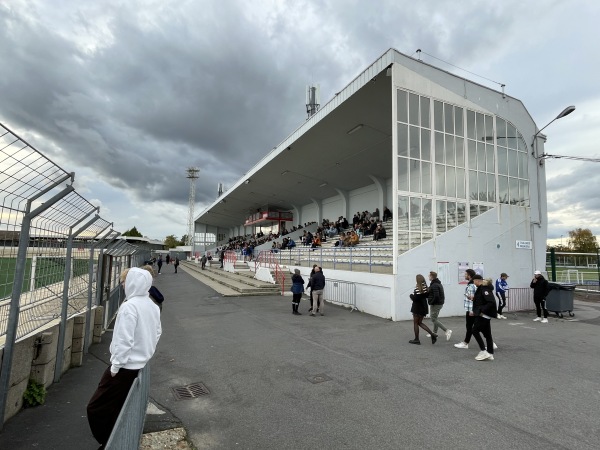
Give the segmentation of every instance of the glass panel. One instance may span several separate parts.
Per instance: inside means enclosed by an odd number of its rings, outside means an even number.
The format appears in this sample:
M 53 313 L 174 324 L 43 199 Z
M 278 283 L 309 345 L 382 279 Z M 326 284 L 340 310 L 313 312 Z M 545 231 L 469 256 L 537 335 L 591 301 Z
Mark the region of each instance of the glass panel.
M 441 196 L 446 196 L 445 187 L 445 166 L 438 164 L 437 163 L 435 167 L 436 173 L 436 195 Z
M 408 223 L 407 219 L 409 200 L 408 196 L 399 196 L 398 199 L 399 202 L 398 207 L 398 223 L 399 229 L 404 230 L 408 230 Z
M 494 160 L 494 152 L 493 145 L 489 144 L 486 144 L 486 171 L 489 173 L 495 173 Z
M 467 199 L 466 198 L 465 173 L 465 170 L 461 168 L 457 168 L 456 171 L 456 183 L 457 195 L 456 193 L 457 198 Z
M 401 122 L 408 122 L 407 94 L 407 92 L 402 90 L 397 90 L 397 120 Z
M 443 105 L 442 103 L 438 101 L 434 101 L 434 127 L 436 131 L 443 131 Z
M 428 199 L 423 199 L 422 202 L 423 207 L 422 210 L 422 227 L 423 231 L 427 231 L 431 232 L 433 231 L 432 224 L 432 200 Z
M 478 191 L 477 172 L 470 169 L 469 174 L 469 192 L 470 190 L 469 198 L 472 200 L 478 200 Z
M 456 166 L 460 167 L 464 167 L 464 139 L 457 136 L 456 141 Z
M 410 92 L 409 97 L 409 123 L 413 125 L 419 125 L 419 96 Z
M 422 162 L 422 173 L 421 188 L 421 192 L 425 194 L 432 194 L 432 188 L 431 163 L 427 162 Z
M 455 165 L 455 155 L 456 151 L 455 150 L 454 137 L 451 135 L 446 134 L 444 135 L 445 139 L 445 152 L 446 158 L 445 163 L 449 165 Z
M 527 152 L 527 147 L 525 143 L 521 134 L 517 132 L 518 134 L 517 142 L 518 146 L 518 150 L 523 152 Z
M 411 159 L 409 160 L 410 180 L 410 192 L 420 192 L 420 181 L 421 177 L 420 164 L 419 160 Z
M 477 159 L 476 146 L 476 142 L 472 140 L 467 140 L 468 146 L 468 158 L 467 162 L 469 168 L 474 169 L 477 167 Z
M 505 120 L 497 116 L 496 119 L 496 126 L 497 144 L 502 146 L 506 146 L 506 124 Z
M 454 202 L 447 202 L 447 228 L 449 229 L 453 228 L 457 226 L 456 211 L 456 203 Z
M 472 220 L 479 215 L 479 210 L 478 205 L 470 203 L 470 219 Z
M 520 200 L 519 195 L 519 183 L 518 179 L 514 178 L 509 178 L 509 184 L 510 204 L 514 205 L 519 204 Z
M 507 156 L 507 150 L 503 148 L 498 147 L 497 151 L 498 155 L 498 174 L 504 175 L 508 175 Z
M 399 239 L 398 243 L 399 253 L 403 253 L 409 249 L 409 235 L 408 231 L 404 231 L 406 232 L 399 232 L 398 235 L 398 239 Z
M 480 215 L 492 208 L 486 205 L 479 205 L 479 213 Z
M 485 136 L 484 123 L 484 115 L 480 113 L 476 113 L 476 138 L 478 141 L 482 141 Z
M 446 166 L 446 195 L 449 197 L 456 197 L 456 169 L 450 166 Z
M 507 143 L 509 148 L 516 149 L 517 147 L 517 132 L 515 127 L 511 123 L 507 123 Z
M 457 107 L 455 107 L 455 134 L 459 136 L 463 136 L 464 134 L 463 117 L 463 108 Z
M 486 169 L 486 163 L 485 144 L 482 142 L 477 142 L 477 169 L 480 171 L 485 171 Z
M 424 127 L 429 128 L 430 126 L 430 99 L 426 97 L 420 97 L 421 113 L 421 126 Z
M 496 202 L 495 181 L 495 175 L 493 174 L 489 174 L 488 172 L 487 177 L 487 183 L 488 201 L 491 202 Z
M 466 204 L 462 203 L 457 203 L 457 220 L 459 225 L 465 223 L 467 219 L 466 216 Z
M 421 129 L 421 159 L 428 161 L 430 161 L 431 157 L 430 147 L 431 145 L 430 139 L 431 133 L 429 130 Z
M 518 152 L 517 156 L 518 158 L 518 169 L 519 177 L 524 179 L 528 179 L 528 175 L 526 167 L 527 163 L 527 159 L 528 153 Z
M 475 130 L 475 114 L 472 110 L 467 110 L 467 137 L 471 139 L 476 139 Z
M 432 239 L 433 237 L 432 233 L 422 233 L 422 243 L 424 243 Z
M 486 114 L 485 119 L 485 137 L 484 141 L 494 142 L 493 141 L 493 135 L 494 137 L 493 130 L 493 117 L 491 116 L 487 116 Z
M 437 235 L 441 234 L 447 230 L 446 225 L 446 201 L 436 201 L 436 227 Z
M 398 124 L 397 130 L 398 134 L 398 156 L 408 156 L 408 126 L 403 124 Z
M 419 138 L 420 132 L 419 128 L 414 126 L 409 126 L 409 142 L 410 146 L 409 151 L 409 156 L 412 158 L 420 159 L 420 147 Z
M 523 205 L 521 206 L 529 206 L 530 203 L 529 198 L 529 185 L 528 181 L 522 180 L 520 180 L 520 192 L 523 199 Z
M 444 104 L 445 133 L 454 134 L 454 113 L 453 106 L 448 104 Z
M 398 189 L 402 191 L 408 191 L 408 175 L 409 177 L 408 166 L 409 160 L 406 158 L 398 157 Z
M 504 203 L 508 204 L 509 202 L 508 189 L 508 178 L 504 176 L 499 176 L 498 179 L 498 200 L 500 203 Z
M 442 163 L 444 163 L 444 136 L 442 133 L 436 132 L 435 135 L 435 162 Z
M 479 201 L 487 201 L 487 174 L 483 172 L 478 172 Z
M 410 248 L 414 248 L 420 245 L 421 243 L 421 233 L 419 232 L 411 232 L 410 235 Z
M 512 177 L 517 177 L 518 175 L 518 170 L 517 151 L 515 150 L 510 150 L 509 148 L 508 153 L 508 175 Z
M 416 230 L 420 231 L 421 225 L 421 198 L 410 198 L 410 208 L 409 229 L 412 231 Z

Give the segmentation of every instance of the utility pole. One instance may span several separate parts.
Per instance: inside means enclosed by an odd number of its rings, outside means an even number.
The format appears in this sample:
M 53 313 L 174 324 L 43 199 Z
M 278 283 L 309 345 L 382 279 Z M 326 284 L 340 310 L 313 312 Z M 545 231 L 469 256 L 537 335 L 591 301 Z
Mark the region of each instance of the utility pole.
M 195 182 L 199 177 L 198 175 L 199 169 L 195 167 L 188 167 L 186 176 L 190 181 L 190 186 L 188 208 L 188 227 L 187 242 L 184 244 L 191 246 L 191 251 L 193 255 L 194 236 L 195 232 L 194 217 L 195 193 Z

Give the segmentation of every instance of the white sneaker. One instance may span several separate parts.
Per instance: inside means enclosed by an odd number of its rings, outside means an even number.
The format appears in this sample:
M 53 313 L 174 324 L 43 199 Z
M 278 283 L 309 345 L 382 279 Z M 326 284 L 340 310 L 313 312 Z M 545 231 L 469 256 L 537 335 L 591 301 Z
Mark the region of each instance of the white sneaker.
M 493 361 L 494 360 L 494 356 L 490 354 L 490 356 L 488 358 L 489 361 Z
M 452 330 L 447 330 L 445 334 L 447 342 L 449 340 L 450 340 L 452 334 Z
M 497 318 L 500 319 L 507 319 L 507 317 L 503 315 L 498 315 Z
M 468 344 L 465 343 L 465 342 L 461 342 L 453 345 L 457 348 L 464 349 L 468 349 Z
M 432 336 L 428 333 L 427 332 L 426 337 L 430 338 Z
M 481 361 L 488 359 L 491 355 L 485 350 L 482 351 L 481 350 L 475 358 L 476 360 Z
M 494 341 L 493 343 L 493 348 L 494 350 L 498 349 L 498 347 Z
M 534 322 L 543 320 L 540 318 L 542 317 L 535 317 L 537 318 L 533 319 Z
M 548 323 L 548 319 L 547 318 L 543 318 L 541 321 L 541 323 Z

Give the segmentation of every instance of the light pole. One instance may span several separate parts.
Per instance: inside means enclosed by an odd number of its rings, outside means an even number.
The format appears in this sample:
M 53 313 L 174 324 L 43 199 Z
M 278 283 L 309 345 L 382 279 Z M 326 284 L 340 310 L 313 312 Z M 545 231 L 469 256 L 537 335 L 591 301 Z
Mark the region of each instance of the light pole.
M 538 159 L 537 152 L 536 153 L 537 148 L 536 144 L 537 140 L 537 136 L 547 127 L 555 121 L 568 115 L 575 111 L 575 106 L 568 106 L 559 113 L 555 118 L 534 134 L 532 144 L 532 155 Z
M 563 237 L 562 233 L 560 237 L 561 239 L 561 244 L 560 242 L 561 250 L 562 252 L 563 242 Z

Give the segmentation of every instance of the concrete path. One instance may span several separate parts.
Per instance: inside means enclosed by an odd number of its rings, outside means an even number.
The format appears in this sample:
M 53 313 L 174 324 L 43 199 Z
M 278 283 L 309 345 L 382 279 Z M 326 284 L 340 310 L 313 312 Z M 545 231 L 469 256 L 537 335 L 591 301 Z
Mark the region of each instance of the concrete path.
M 302 316 L 293 316 L 290 297 L 224 297 L 183 271 L 174 275 L 166 265 L 155 283 L 166 297 L 162 314 L 163 334 L 151 366 L 151 398 L 157 409 L 147 417 L 146 432 L 185 426 L 190 442 L 198 449 L 356 449 L 457 448 L 463 449 L 550 448 L 593 449 L 600 440 L 598 409 L 600 394 L 598 346 L 600 342 L 600 304 L 577 302 L 574 320 L 551 318 L 547 325 L 532 321 L 532 313 L 512 314 L 508 320 L 494 320 L 491 328 L 499 348 L 493 361 L 475 362 L 476 346 L 462 351 L 452 346 L 463 337 L 464 319 L 451 317 L 442 321 L 455 331 L 450 343 L 443 339 L 434 345 L 421 333 L 422 346 L 410 345 L 412 322 L 395 323 L 327 304 L 324 317 L 308 317 L 306 300 L 301 301 Z M 85 406 L 106 366 L 98 356 L 90 355 L 84 367 L 69 371 L 58 384 L 50 388 L 46 406 L 23 411 L 6 424 L 0 439 L 1 449 L 69 449 L 96 448 L 86 425 Z M 172 389 L 202 382 L 210 393 L 193 399 L 177 400 Z

